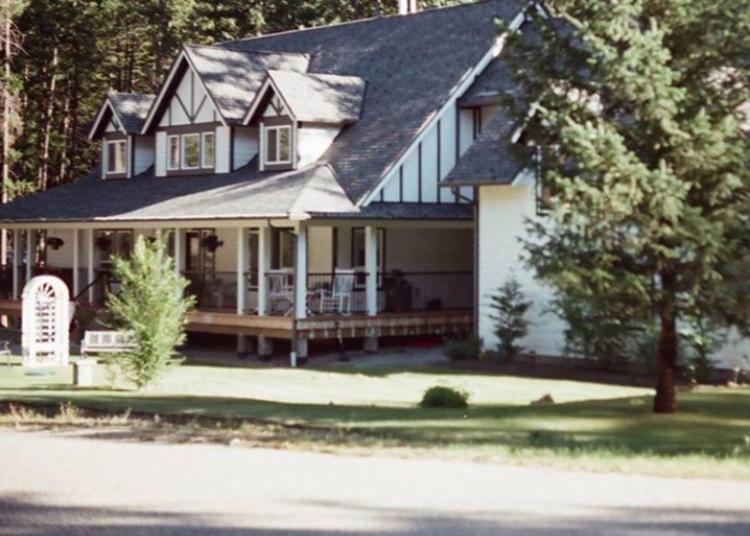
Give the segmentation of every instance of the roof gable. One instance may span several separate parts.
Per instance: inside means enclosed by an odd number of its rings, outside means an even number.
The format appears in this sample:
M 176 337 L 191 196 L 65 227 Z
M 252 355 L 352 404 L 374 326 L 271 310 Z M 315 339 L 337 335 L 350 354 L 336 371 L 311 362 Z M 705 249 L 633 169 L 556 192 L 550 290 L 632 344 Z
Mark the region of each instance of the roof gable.
M 342 125 L 352 123 L 359 119 L 365 92 L 366 82 L 359 77 L 291 72 L 287 71 L 269 70 L 267 78 L 244 119 L 244 123 L 248 123 L 260 110 L 261 104 L 268 101 L 268 92 L 272 91 L 283 103 L 289 114 L 297 121 Z
M 223 44 L 233 50 L 270 50 L 310 54 L 309 73 L 354 76 L 367 81 L 366 98 L 358 121 L 344 129 L 323 156 L 332 166 L 349 196 L 361 204 L 383 179 L 403 154 L 425 130 L 441 109 L 455 97 L 459 88 L 497 43 L 496 17 L 511 23 L 523 10 L 527 3 L 514 0 L 488 0 L 482 2 L 420 12 L 409 16 L 382 17 L 357 22 L 270 35 Z
M 121 93 L 109 91 L 89 134 L 89 139 L 97 139 L 106 131 L 111 131 L 109 126 L 112 122 L 117 130 L 126 135 L 139 133 L 154 99 L 153 95 L 129 93 Z

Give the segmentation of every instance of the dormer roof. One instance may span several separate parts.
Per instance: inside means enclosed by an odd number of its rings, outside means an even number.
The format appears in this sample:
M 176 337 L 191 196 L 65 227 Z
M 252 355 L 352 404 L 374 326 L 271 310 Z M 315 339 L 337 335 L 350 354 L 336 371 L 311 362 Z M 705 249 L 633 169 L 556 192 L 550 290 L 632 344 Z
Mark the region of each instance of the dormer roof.
M 184 45 L 152 107 L 142 129 L 144 133 L 155 126 L 169 103 L 167 96 L 173 93 L 180 81 L 180 74 L 189 68 L 193 70 L 209 96 L 223 124 L 239 124 L 243 118 L 263 83 L 268 69 L 278 69 L 305 72 L 310 61 L 308 54 L 259 51 L 243 51 L 225 47 Z
M 359 121 L 367 83 L 361 78 L 354 76 L 346 76 L 327 74 L 315 74 L 276 70 L 269 70 L 266 80 L 245 118 L 245 124 L 259 111 L 259 106 L 267 97 L 267 93 L 272 90 L 276 93 L 286 106 L 296 121 L 343 125 Z
M 138 134 L 141 130 L 144 121 L 155 99 L 155 95 L 132 93 L 124 93 L 109 91 L 89 134 L 90 139 L 99 138 L 107 128 L 110 118 L 122 134 Z

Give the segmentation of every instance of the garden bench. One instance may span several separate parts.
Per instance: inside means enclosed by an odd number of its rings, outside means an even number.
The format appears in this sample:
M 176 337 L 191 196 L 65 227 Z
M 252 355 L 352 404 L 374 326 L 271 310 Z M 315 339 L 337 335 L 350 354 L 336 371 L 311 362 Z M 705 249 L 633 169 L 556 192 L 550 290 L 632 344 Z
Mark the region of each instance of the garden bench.
M 127 332 L 111 331 L 85 331 L 84 338 L 81 347 L 81 355 L 87 357 L 93 354 L 99 355 L 106 354 L 112 355 L 122 353 L 134 349 L 136 345 L 131 333 Z

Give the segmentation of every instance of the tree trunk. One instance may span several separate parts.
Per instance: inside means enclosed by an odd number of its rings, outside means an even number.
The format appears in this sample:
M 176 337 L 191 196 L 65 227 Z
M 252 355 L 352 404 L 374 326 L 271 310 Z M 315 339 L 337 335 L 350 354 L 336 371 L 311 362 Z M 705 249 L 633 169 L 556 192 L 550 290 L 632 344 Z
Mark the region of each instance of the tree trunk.
M 2 188 L 0 194 L 0 204 L 6 204 L 8 200 L 8 191 L 10 179 L 10 131 L 11 93 L 10 86 L 12 53 L 11 30 L 12 17 L 10 0 L 4 0 L 3 7 L 3 22 L 4 62 L 3 71 L 4 81 L 3 85 L 2 140 Z M 6 229 L 2 228 L 0 232 L 0 264 L 6 267 L 8 250 Z
M 676 400 L 676 388 L 675 384 L 677 375 L 678 345 L 675 308 L 671 302 L 663 306 L 660 315 L 661 328 L 658 346 L 658 373 L 654 406 L 654 413 L 673 413 L 677 411 Z M 662 276 L 662 284 L 667 296 L 671 294 L 668 290 L 673 282 L 673 276 Z

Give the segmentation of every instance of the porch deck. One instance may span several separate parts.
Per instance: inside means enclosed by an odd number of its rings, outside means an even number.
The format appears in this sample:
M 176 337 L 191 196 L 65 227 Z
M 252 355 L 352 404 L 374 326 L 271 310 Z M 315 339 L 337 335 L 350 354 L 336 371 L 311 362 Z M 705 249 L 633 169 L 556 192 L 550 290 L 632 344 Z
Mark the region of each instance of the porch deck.
M 426 311 L 416 311 L 392 313 L 380 313 L 376 316 L 358 315 L 336 315 L 314 316 L 302 319 L 280 316 L 263 316 L 241 315 L 224 312 L 204 311 L 195 311 L 188 314 L 188 331 L 194 332 L 236 335 L 261 336 L 289 340 L 323 340 L 357 338 L 372 336 L 384 337 L 394 336 L 445 335 L 471 332 L 473 324 L 473 312 L 467 309 L 458 310 Z

